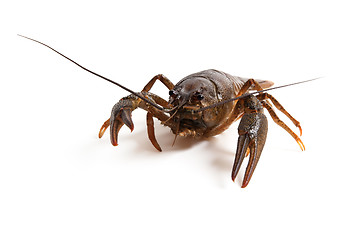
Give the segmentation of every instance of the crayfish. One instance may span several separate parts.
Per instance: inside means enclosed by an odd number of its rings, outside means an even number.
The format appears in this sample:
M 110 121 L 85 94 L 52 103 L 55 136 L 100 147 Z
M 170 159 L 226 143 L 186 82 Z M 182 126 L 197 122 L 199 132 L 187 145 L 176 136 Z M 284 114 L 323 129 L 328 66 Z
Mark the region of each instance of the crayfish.
M 36 40 L 20 35 L 20 36 L 44 45 L 67 59 L 83 69 L 132 93 L 122 98 L 113 106 L 110 117 L 102 126 L 99 132 L 99 137 L 102 137 L 106 129 L 110 126 L 110 137 L 112 145 L 118 145 L 118 134 L 122 126 L 126 125 L 131 131 L 135 128 L 132 119 L 132 113 L 135 109 L 140 108 L 146 111 L 147 129 L 148 137 L 152 144 L 158 151 L 163 151 L 155 138 L 154 123 L 154 118 L 158 119 L 164 126 L 169 127 L 175 136 L 201 138 L 206 138 L 220 134 L 228 128 L 231 124 L 239 119 L 237 147 L 231 177 L 234 182 L 244 158 L 250 155 L 242 183 L 242 188 L 247 186 L 257 165 L 266 141 L 268 126 L 267 118 L 263 111 L 266 109 L 275 123 L 276 123 L 291 135 L 300 146 L 301 150 L 305 150 L 305 146 L 298 135 L 291 130 L 275 113 L 274 107 L 288 117 L 299 130 L 301 136 L 302 130 L 299 122 L 286 111 L 282 105 L 271 95 L 266 91 L 292 85 L 314 80 L 314 79 L 271 88 L 274 82 L 237 77 L 221 71 L 210 69 L 186 76 L 175 85 L 161 73 L 151 79 L 140 92 L 135 92 L 116 82 L 94 72 L 86 68 L 47 45 Z M 156 81 L 159 81 L 169 89 L 169 97 L 168 101 L 150 91 Z

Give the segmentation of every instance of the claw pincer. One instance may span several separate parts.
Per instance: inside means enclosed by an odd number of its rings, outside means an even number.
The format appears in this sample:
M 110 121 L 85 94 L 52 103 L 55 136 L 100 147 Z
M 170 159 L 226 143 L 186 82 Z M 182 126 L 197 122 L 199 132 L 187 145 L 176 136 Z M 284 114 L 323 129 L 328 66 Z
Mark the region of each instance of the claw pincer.
M 134 128 L 134 125 L 131 116 L 132 111 L 138 107 L 139 103 L 139 101 L 137 97 L 133 95 L 130 95 L 126 97 L 121 99 L 118 103 L 116 103 L 112 109 L 110 118 L 105 122 L 104 123 L 99 133 L 99 137 L 102 137 L 106 129 L 110 126 L 110 135 L 111 143 L 115 146 L 119 145 L 118 144 L 118 134 L 121 128 L 124 124 L 129 127 L 129 128 L 132 132 Z
M 257 98 L 252 95 L 250 95 L 243 99 L 241 103 L 243 106 L 245 112 L 240 122 L 238 129 L 238 134 L 239 134 L 236 154 L 234 163 L 232 171 L 232 180 L 234 181 L 238 173 L 242 163 L 249 149 L 250 155 L 248 165 L 246 169 L 242 184 L 242 188 L 246 187 L 250 180 L 258 162 L 262 151 L 265 144 L 268 128 L 268 124 L 266 116 L 263 112 L 263 108 L 261 102 Z

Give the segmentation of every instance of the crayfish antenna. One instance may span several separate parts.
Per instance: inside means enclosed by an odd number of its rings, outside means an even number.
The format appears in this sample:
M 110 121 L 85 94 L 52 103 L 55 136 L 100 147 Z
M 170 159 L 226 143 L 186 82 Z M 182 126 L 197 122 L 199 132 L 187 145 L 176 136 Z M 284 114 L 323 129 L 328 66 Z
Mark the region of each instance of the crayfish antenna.
M 152 106 L 162 111 L 165 111 L 165 109 L 157 104 L 151 101 L 140 94 L 135 92 L 128 88 L 114 81 L 95 72 L 81 65 L 77 62 L 61 53 L 48 45 L 37 40 L 18 34 L 18 36 L 22 37 L 29 40 L 33 41 L 42 45 L 46 47 L 63 57 L 69 61 L 73 63 L 82 69 L 92 74 L 117 86 L 134 95 L 146 102 Z

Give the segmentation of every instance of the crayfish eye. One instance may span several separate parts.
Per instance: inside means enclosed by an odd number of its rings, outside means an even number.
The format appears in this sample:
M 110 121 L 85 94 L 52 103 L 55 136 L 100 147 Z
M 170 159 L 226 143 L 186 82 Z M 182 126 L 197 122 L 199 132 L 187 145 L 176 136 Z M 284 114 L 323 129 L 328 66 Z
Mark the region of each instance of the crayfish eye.
M 203 100 L 204 98 L 204 96 L 203 95 L 199 93 L 200 94 L 196 94 L 196 99 L 199 100 Z
M 173 90 L 170 90 L 169 93 L 170 96 L 173 96 L 175 94 Z

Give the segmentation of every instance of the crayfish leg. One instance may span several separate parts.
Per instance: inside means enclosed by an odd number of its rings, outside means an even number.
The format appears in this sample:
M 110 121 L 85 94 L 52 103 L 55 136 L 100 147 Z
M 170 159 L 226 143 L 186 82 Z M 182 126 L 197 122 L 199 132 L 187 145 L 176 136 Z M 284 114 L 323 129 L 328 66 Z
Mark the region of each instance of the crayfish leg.
M 305 145 L 304 144 L 298 135 L 293 132 L 277 115 L 271 106 L 269 105 L 264 101 L 263 100 L 262 104 L 267 110 L 275 123 L 277 124 L 290 134 L 295 140 L 298 144 L 302 151 L 306 150 L 305 149 Z
M 154 125 L 153 116 L 149 111 L 146 116 L 147 122 L 147 127 L 148 137 L 151 142 L 156 149 L 161 152 L 162 150 L 156 139 L 155 134 Z
M 99 133 L 98 135 L 100 139 L 104 134 L 107 128 L 109 127 L 110 123 L 110 117 L 108 120 L 104 122 L 104 123 L 100 129 Z

